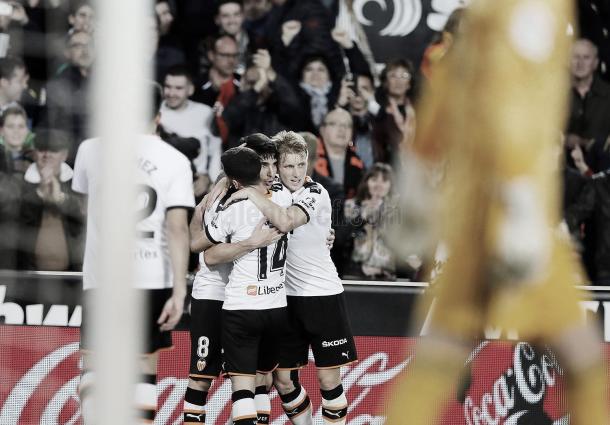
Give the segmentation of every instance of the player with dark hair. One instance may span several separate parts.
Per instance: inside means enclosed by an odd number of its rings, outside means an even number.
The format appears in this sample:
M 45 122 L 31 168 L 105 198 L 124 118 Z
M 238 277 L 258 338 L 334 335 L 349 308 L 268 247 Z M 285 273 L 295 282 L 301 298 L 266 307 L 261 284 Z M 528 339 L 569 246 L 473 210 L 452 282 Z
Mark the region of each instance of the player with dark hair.
M 221 371 L 221 325 L 222 305 L 225 299 L 225 288 L 231 268 L 231 261 L 248 252 L 267 246 L 281 236 L 277 230 L 263 226 L 263 222 L 259 222 L 251 236 L 243 241 L 235 243 L 222 243 L 215 248 L 223 250 L 230 256 L 223 264 L 211 265 L 205 263 L 203 252 L 209 245 L 204 229 L 204 224 L 210 224 L 216 215 L 226 206 L 227 195 L 213 205 L 212 209 L 204 214 L 203 207 L 205 201 L 198 206 L 190 225 L 191 231 L 191 250 L 200 253 L 200 268 L 193 283 L 191 310 L 191 363 L 188 386 L 184 406 L 184 423 L 204 423 L 206 415 L 205 406 L 208 391 L 212 383 Z M 241 138 L 241 143 L 255 151 L 261 163 L 260 179 L 269 190 L 273 184 L 276 173 L 277 150 L 275 144 L 265 135 L 258 133 Z M 268 395 L 271 379 L 258 376 L 255 400 L 259 424 L 269 423 L 270 403 Z
M 279 367 L 274 374 L 274 383 L 282 400 L 282 407 L 294 425 L 312 424 L 311 404 L 307 393 L 300 383 L 298 370 L 307 365 L 309 347 L 313 350 L 322 399 L 322 415 L 325 424 L 345 424 L 348 404 L 341 382 L 340 367 L 357 360 L 357 353 L 347 315 L 342 285 L 330 256 L 326 239 L 330 230 L 332 209 L 328 193 L 321 185 L 306 179 L 307 163 L 307 144 L 298 133 L 283 131 L 273 137 L 278 144 L 280 185 L 292 192 L 293 204 L 285 208 L 270 202 L 251 188 L 246 188 L 232 195 L 228 201 L 247 198 L 257 206 L 275 227 L 284 232 L 291 232 L 291 237 L 286 260 L 286 286 L 289 317 L 289 329 L 280 342 L 281 352 Z
M 284 283 L 284 266 L 288 239 L 287 234 L 268 246 L 247 252 L 234 261 L 226 289 L 222 315 L 222 342 L 225 358 L 225 369 L 231 378 L 233 393 L 233 404 L 232 411 L 234 424 L 253 424 L 257 422 L 257 409 L 255 399 L 257 373 L 270 373 L 277 367 L 279 355 L 277 344 L 282 326 L 286 321 L 286 303 Z M 259 176 L 261 164 L 257 154 L 251 149 L 244 147 L 228 149 L 221 158 L 226 175 L 237 189 L 249 187 L 283 206 L 289 206 L 293 201 L 288 193 L 275 185 L 269 190 Z M 238 202 L 226 203 L 226 208 L 218 213 L 205 228 L 207 239 L 217 244 L 230 238 L 232 245 L 248 238 L 264 216 L 251 201 Z M 221 245 L 207 250 L 204 255 L 206 263 L 210 265 L 225 262 L 213 260 L 226 255 Z

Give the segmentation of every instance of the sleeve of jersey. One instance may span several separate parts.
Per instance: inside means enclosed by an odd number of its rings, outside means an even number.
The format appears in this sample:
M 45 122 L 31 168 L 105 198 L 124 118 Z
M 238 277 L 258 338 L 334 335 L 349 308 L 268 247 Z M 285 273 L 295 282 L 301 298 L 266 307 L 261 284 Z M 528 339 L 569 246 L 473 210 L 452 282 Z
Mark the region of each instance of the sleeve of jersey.
M 188 161 L 186 159 L 176 164 L 176 168 L 169 186 L 167 208 L 194 208 L 195 204 L 194 197 L 194 192 L 192 178 L 192 173 Z
M 214 244 L 218 244 L 224 242 L 229 234 L 226 224 L 226 211 L 222 211 L 218 213 L 207 212 L 204 218 L 205 223 L 204 229 L 208 240 Z M 207 214 L 212 214 L 211 220 L 207 220 Z
M 86 166 L 87 161 L 86 158 L 87 147 L 86 143 L 82 143 L 80 147 L 77 152 L 73 173 L 72 184 L 72 189 L 76 192 L 84 194 L 88 194 L 88 180 Z
M 311 217 L 315 216 L 321 203 L 320 200 L 321 192 L 320 188 L 316 185 L 312 185 L 304 190 L 294 199 L 294 205 L 299 208 L 304 212 L 307 217 L 307 222 L 311 221 Z

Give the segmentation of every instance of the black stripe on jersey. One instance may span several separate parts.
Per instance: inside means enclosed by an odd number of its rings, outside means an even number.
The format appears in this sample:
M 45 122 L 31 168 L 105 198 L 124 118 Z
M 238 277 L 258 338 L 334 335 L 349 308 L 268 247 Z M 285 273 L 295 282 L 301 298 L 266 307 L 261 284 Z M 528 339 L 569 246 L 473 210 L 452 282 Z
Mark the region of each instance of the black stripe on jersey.
M 224 203 L 228 200 L 231 195 L 237 191 L 237 190 L 232 184 L 228 189 L 224 197 L 220 200 L 216 209 L 215 212 L 219 212 L 224 209 Z
M 299 204 L 293 204 L 293 206 L 295 206 L 302 210 L 304 214 L 305 214 L 307 219 L 307 224 L 310 220 L 310 216 L 309 214 L 303 206 Z
M 283 184 L 280 182 L 276 182 L 278 183 L 273 183 L 270 189 L 270 191 L 277 192 L 279 192 L 283 190 Z
M 239 202 L 246 201 L 247 199 L 248 198 L 244 198 L 242 199 L 238 199 L 233 201 L 229 204 L 225 205 L 222 206 L 222 210 L 226 210 L 227 209 L 231 206 L 234 205 Z
M 216 241 L 211 235 L 208 229 L 208 225 L 204 226 L 205 231 L 207 239 L 214 244 L 218 244 L 221 242 Z
M 321 193 L 321 190 L 317 183 L 313 181 L 309 181 L 311 182 L 305 182 L 304 187 L 305 188 L 310 190 L 310 193 L 314 193 L 319 194 Z
M 183 206 L 178 205 L 174 206 L 171 206 L 167 208 L 166 207 L 166 211 L 168 211 L 174 209 L 182 209 L 191 210 L 194 208 L 191 206 Z

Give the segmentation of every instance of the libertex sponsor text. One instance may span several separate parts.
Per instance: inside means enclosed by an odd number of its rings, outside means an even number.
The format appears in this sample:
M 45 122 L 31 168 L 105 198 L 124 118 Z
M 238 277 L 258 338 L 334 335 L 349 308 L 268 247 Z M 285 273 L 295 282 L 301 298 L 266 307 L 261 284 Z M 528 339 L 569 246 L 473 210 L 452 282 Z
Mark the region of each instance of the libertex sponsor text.
M 258 285 L 248 285 L 246 289 L 247 295 L 251 296 L 270 295 L 276 294 L 284 288 L 284 284 L 282 282 L 276 286 Z

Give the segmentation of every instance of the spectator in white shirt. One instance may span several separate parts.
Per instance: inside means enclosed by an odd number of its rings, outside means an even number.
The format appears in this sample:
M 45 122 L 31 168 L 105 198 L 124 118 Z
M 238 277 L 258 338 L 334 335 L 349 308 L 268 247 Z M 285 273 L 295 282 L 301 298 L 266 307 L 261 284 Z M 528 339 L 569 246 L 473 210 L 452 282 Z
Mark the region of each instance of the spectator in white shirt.
M 214 181 L 220 172 L 221 140 L 212 134 L 210 128 L 214 115 L 213 110 L 207 105 L 189 100 L 194 91 L 194 87 L 192 77 L 185 66 L 173 66 L 167 73 L 164 80 L 163 96 L 164 100 L 161 106 L 161 124 L 165 130 L 183 137 L 194 137 L 200 141 L 200 152 L 193 162 L 196 170 L 195 183 L 195 194 L 198 198 L 207 192 L 210 180 Z

